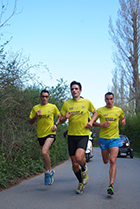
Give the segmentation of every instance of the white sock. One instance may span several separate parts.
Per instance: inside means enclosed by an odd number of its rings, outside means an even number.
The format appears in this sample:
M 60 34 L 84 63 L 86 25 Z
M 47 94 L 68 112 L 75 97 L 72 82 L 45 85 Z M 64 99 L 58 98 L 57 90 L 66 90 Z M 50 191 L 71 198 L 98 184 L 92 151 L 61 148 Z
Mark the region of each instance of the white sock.
M 47 172 L 45 169 L 45 173 L 50 173 L 48 169 Z
M 52 174 L 52 170 L 51 169 L 50 174 Z

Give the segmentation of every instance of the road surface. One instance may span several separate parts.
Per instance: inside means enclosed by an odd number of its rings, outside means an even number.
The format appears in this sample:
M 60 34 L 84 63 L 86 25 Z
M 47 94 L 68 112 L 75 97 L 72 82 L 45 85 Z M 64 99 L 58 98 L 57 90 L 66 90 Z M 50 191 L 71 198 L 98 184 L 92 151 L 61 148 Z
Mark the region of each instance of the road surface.
M 109 197 L 106 192 L 108 186 L 109 180 L 109 165 L 104 165 L 101 158 L 100 149 L 98 148 L 94 148 L 94 157 L 87 163 L 88 167 L 89 180 L 84 190 L 84 193 L 79 195 L 75 193 L 76 188 L 77 190 L 78 183 L 71 169 L 71 164 L 70 160 L 68 160 L 59 166 L 55 167 L 55 181 L 53 185 L 49 186 L 44 186 L 43 174 L 38 176 L 22 182 L 21 184 L 6 190 L 0 192 L 0 209 L 93 209 L 132 209 L 138 209 L 140 206 L 140 158 L 117 158 L 117 164 L 118 170 L 114 188 L 115 192 L 114 196 Z

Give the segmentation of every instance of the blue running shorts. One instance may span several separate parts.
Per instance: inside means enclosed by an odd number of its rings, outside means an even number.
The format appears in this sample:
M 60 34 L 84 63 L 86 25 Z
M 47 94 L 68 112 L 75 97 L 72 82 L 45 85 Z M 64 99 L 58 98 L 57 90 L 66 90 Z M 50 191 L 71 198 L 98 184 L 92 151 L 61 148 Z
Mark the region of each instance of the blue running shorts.
M 121 147 L 123 145 L 120 140 L 120 138 L 108 139 L 103 138 L 99 138 L 99 139 L 98 143 L 102 151 L 103 150 L 109 150 L 109 148 L 114 147 Z

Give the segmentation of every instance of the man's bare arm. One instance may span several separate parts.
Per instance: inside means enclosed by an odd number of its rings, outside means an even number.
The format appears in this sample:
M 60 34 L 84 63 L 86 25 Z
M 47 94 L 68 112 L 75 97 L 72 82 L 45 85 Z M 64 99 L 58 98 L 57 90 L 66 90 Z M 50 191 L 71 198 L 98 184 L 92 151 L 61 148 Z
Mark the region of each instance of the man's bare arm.
M 106 128 L 110 126 L 110 124 L 107 120 L 105 123 L 100 123 L 94 122 L 93 125 L 95 127 L 105 127 Z
M 61 113 L 60 122 L 61 124 L 65 122 L 70 116 L 70 112 L 67 112 L 65 116 L 64 117 Z
M 34 124 L 36 120 L 41 114 L 41 110 L 39 110 L 35 113 L 37 114 L 31 119 L 30 119 L 29 123 L 30 125 Z
M 91 128 L 92 127 L 94 122 L 96 119 L 98 115 L 97 111 L 95 110 L 94 109 L 93 115 L 91 119 L 86 125 L 85 127 L 87 128 Z
M 126 119 L 124 118 L 122 118 L 120 123 L 121 123 L 122 126 L 126 125 Z
M 61 113 L 60 115 L 59 113 L 57 121 L 55 122 L 52 128 L 52 131 L 56 131 L 57 129 L 57 127 L 60 122 Z

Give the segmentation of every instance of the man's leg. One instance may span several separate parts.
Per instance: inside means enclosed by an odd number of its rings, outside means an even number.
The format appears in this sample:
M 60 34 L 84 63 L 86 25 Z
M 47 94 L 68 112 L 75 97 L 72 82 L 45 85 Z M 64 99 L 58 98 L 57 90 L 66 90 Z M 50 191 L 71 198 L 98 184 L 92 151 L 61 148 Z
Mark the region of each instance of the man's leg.
M 109 151 L 107 150 L 101 150 L 102 157 L 104 164 L 107 164 L 109 160 Z
M 119 147 L 112 147 L 109 149 L 110 153 L 110 168 L 109 172 L 110 176 L 110 185 L 112 185 L 113 186 L 115 181 L 116 173 L 117 172 L 116 159 L 118 155 L 119 149 Z
M 78 189 L 77 187 L 76 193 L 78 194 L 82 194 L 83 192 L 84 185 L 82 181 L 83 181 L 82 178 L 81 174 L 81 170 L 78 163 L 77 162 L 75 156 L 70 156 L 72 163 L 72 168 L 75 175 L 79 182 Z
M 81 148 L 79 148 L 76 150 L 75 157 L 75 158 L 77 162 L 81 167 L 85 165 L 86 161 L 85 154 L 85 150 Z
M 85 151 L 84 149 L 80 148 L 79 147 L 76 151 L 75 156 L 77 162 L 81 167 L 81 169 L 82 181 L 84 185 L 86 184 L 88 180 L 87 167 L 85 164 L 86 164 Z
M 51 161 L 49 153 L 49 150 L 54 140 L 54 138 L 47 138 L 43 146 L 41 147 L 42 151 L 42 155 L 44 160 L 45 172 L 45 185 L 51 185 L 54 181 L 53 177 L 54 173 L 53 169 L 52 171 L 51 168 Z
M 42 154 L 44 161 L 45 170 L 50 172 L 51 170 L 51 161 L 49 153 L 49 150 L 54 140 L 54 138 L 47 138 L 43 146 L 42 148 L 41 146 L 42 152 Z
M 76 160 L 75 156 L 70 156 L 71 159 L 73 172 L 74 172 L 79 182 L 82 182 L 81 173 L 81 172 L 78 162 Z
M 80 172 L 83 167 L 83 170 L 81 171 L 85 171 L 86 170 L 85 166 L 86 160 L 85 155 L 85 151 L 83 149 L 79 148 L 78 148 L 75 154 L 75 156 L 70 156 L 72 163 L 73 170 L 75 174 L 75 175 L 79 173 L 79 177 L 78 179 L 80 183 L 81 181 L 80 173 L 79 170 Z M 79 166 L 79 164 L 81 166 L 81 170 Z
M 80 138 L 68 136 L 68 144 L 69 152 L 72 163 L 72 167 L 75 174 L 79 182 L 79 185 L 77 190 L 75 191 L 79 194 L 83 192 L 84 183 L 83 182 L 83 176 L 81 170 L 82 167 L 82 172 L 83 170 L 84 169 L 87 173 L 87 170 L 85 166 L 86 159 L 85 158 L 85 149 L 87 142 L 85 139 L 85 137 L 80 140 L 79 139 Z M 83 148 L 78 148 L 77 150 L 77 147 L 81 147 Z M 81 142 L 80 143 L 80 144 L 77 143 Z M 88 138 L 87 139 L 88 141 Z M 77 140 L 78 139 L 78 142 Z
M 117 155 L 118 157 L 119 148 L 117 147 L 112 147 L 109 149 L 110 153 L 110 167 L 109 171 L 110 179 L 110 184 L 107 190 L 107 192 L 109 195 L 113 195 L 114 193 L 114 187 L 113 189 L 115 180 L 117 170 L 116 161 Z

